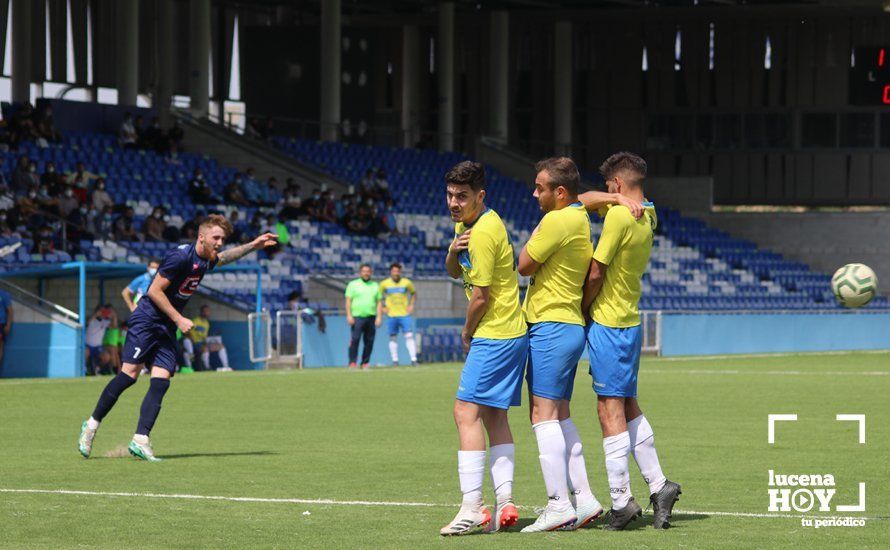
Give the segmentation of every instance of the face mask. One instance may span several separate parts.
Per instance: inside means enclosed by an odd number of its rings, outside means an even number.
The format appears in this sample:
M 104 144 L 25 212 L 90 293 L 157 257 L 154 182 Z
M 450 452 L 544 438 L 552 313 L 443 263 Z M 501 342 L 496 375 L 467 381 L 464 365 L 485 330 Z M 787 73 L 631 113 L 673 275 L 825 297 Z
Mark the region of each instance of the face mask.
M 197 180 L 199 181 L 203 180 L 203 175 L 199 174 L 196 177 Z
M 0 222 L 2 222 L 6 220 L 7 218 L 8 217 L 4 214 L 0 215 Z
M 69 189 L 65 191 L 65 196 L 70 198 L 71 197 L 73 196 L 73 191 Z
M 86 215 L 88 211 L 89 210 L 85 207 L 81 207 L 79 210 L 82 215 Z
M 54 167 L 50 166 L 51 167 L 47 167 L 47 172 L 50 173 L 54 173 L 55 170 Z
M 37 172 L 36 171 L 36 166 L 32 165 L 30 168 L 30 172 L 33 173 Z
M 105 188 L 105 184 L 103 183 L 101 184 L 99 184 L 98 187 L 99 190 L 104 190 Z
M 105 213 L 104 218 L 107 221 L 111 221 L 113 218 L 114 217 L 110 214 L 106 214 Z
M 154 216 L 155 218 L 160 220 L 162 218 L 162 214 L 160 213 L 155 213 Z
M 31 199 L 35 199 L 37 195 L 36 193 L 32 191 L 33 192 L 29 192 L 28 197 Z
M 319 200 L 320 199 L 320 195 L 316 194 L 314 196 L 313 194 L 313 198 L 316 200 Z
M 158 268 L 149 268 L 148 270 L 148 274 L 153 277 L 154 276 L 155 276 L 158 270 L 156 269 Z

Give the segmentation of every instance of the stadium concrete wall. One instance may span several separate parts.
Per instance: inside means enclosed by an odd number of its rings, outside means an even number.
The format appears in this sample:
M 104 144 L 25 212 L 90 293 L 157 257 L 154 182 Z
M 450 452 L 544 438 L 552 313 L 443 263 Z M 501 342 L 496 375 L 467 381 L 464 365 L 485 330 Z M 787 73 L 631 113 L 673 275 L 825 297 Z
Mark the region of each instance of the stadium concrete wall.
M 344 367 L 348 365 L 348 350 L 351 334 L 351 328 L 347 324 L 345 316 L 331 316 L 326 318 L 326 329 L 324 334 L 319 331 L 317 324 L 303 324 L 303 339 L 304 367 Z M 382 326 L 377 328 L 370 364 L 374 366 L 388 366 L 392 364 L 389 352 L 389 337 L 385 318 Z M 410 363 L 407 349 L 404 343 L 404 338 L 399 336 L 399 355 L 401 364 L 406 365 Z M 361 345 L 359 351 L 359 361 L 361 357 Z
M 82 376 L 82 361 L 78 353 L 80 333 L 78 329 L 64 323 L 53 321 L 50 317 L 37 312 L 13 301 L 14 323 L 5 343 L 4 357 L 0 366 L 0 378 L 32 378 L 43 377 L 64 378 Z
M 668 356 L 745 354 L 890 349 L 890 314 L 842 314 L 663 314 L 662 319 L 662 355 Z

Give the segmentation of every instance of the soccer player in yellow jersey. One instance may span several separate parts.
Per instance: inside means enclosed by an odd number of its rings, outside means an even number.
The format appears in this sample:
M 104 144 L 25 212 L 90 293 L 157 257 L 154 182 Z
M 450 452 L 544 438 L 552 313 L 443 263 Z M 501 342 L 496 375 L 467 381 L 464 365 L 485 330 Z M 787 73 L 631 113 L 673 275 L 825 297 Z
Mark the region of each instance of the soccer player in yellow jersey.
M 599 167 L 610 191 L 644 203 L 646 213 L 637 220 L 622 205 L 604 209 L 603 229 L 592 259 L 584 293 L 582 308 L 592 319 L 587 328 L 587 341 L 593 387 L 598 397 L 598 412 L 603 435 L 603 446 L 612 504 L 607 530 L 622 530 L 634 519 L 642 515 L 641 507 L 631 496 L 628 467 L 628 455 L 632 454 L 649 488 L 654 517 L 653 528 L 667 528 L 673 506 L 681 493 L 679 485 L 665 478 L 656 453 L 652 428 L 642 413 L 637 400 L 637 383 L 642 337 L 638 304 L 641 294 L 641 280 L 650 256 L 657 219 L 653 203 L 645 202 L 643 186 L 648 167 L 643 159 L 631 153 L 621 152 L 611 156 Z
M 454 417 L 459 434 L 458 471 L 463 500 L 461 507 L 454 519 L 439 532 L 443 535 L 462 535 L 483 526 L 492 532 L 514 524 L 519 517 L 512 499 L 514 463 L 514 446 L 507 415 L 508 407 L 521 405 L 522 376 L 527 359 L 528 343 L 525 321 L 521 310 L 514 252 L 505 225 L 497 213 L 485 205 L 485 173 L 482 164 L 466 161 L 454 166 L 445 176 L 447 202 L 457 235 L 449 248 L 445 267 L 452 278 L 462 278 L 469 302 L 462 338 L 467 357 L 461 376 L 454 406 Z M 494 519 L 484 505 L 482 495 L 486 453 L 486 431 L 490 448 L 489 463 L 496 496 L 496 505 Z
M 402 276 L 402 265 L 394 262 L 390 267 L 390 277 L 379 284 L 378 319 L 382 313 L 386 313 L 390 340 L 389 346 L 393 364 L 398 366 L 398 334 L 400 330 L 404 335 L 406 347 L 409 353 L 412 366 L 417 366 L 416 345 L 413 332 L 413 319 L 411 315 L 414 310 L 416 299 L 416 292 L 413 283 L 408 279 Z

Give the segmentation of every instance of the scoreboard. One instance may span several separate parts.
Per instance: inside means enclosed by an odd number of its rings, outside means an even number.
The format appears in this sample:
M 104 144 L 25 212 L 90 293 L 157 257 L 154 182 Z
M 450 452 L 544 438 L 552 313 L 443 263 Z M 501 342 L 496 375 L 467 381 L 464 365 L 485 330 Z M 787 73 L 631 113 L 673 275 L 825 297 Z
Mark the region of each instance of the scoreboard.
M 890 107 L 890 47 L 855 47 L 853 54 L 855 60 L 850 70 L 849 93 L 849 104 L 854 105 L 867 106 L 884 105 Z

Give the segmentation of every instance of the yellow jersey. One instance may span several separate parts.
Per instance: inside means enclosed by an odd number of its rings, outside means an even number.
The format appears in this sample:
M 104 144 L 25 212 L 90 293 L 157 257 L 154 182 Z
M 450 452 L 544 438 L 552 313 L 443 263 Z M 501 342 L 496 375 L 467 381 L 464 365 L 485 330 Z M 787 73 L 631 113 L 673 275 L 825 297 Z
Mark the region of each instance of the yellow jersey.
M 190 339 L 196 344 L 204 342 L 209 334 L 209 329 L 210 325 L 209 320 L 203 318 L 197 315 L 192 321 L 194 326 L 193 327 L 189 334 Z
M 602 287 L 591 307 L 591 317 L 599 324 L 614 328 L 625 328 L 640 325 L 638 305 L 641 294 L 641 278 L 647 266 L 653 242 L 654 231 L 657 225 L 657 218 L 654 206 L 651 202 L 644 202 L 644 215 L 638 220 L 634 218 L 629 209 L 623 206 L 612 206 L 600 211 L 605 213 L 602 232 L 592 258 L 608 266 Z
M 526 245 L 527 254 L 540 265 L 529 283 L 523 306 L 523 310 L 529 323 L 556 322 L 585 325 L 581 309 L 584 285 L 593 252 L 589 217 L 583 205 L 579 202 L 561 209 L 548 212 L 542 219 L 536 231 Z
M 470 299 L 474 286 L 487 287 L 491 290 L 487 308 L 472 337 L 494 339 L 508 339 L 517 338 L 524 335 L 527 329 L 519 301 L 519 291 L 514 252 L 505 226 L 502 220 L 494 210 L 487 208 L 472 225 L 466 225 L 462 222 L 456 224 L 455 232 L 458 236 L 468 229 L 472 229 L 467 251 L 461 251 L 459 258 L 466 295 Z
M 415 289 L 413 283 L 405 277 L 401 277 L 398 283 L 391 278 L 388 278 L 379 284 L 378 297 L 383 301 L 389 317 L 404 317 L 409 315 L 408 308 L 411 298 L 415 293 Z

